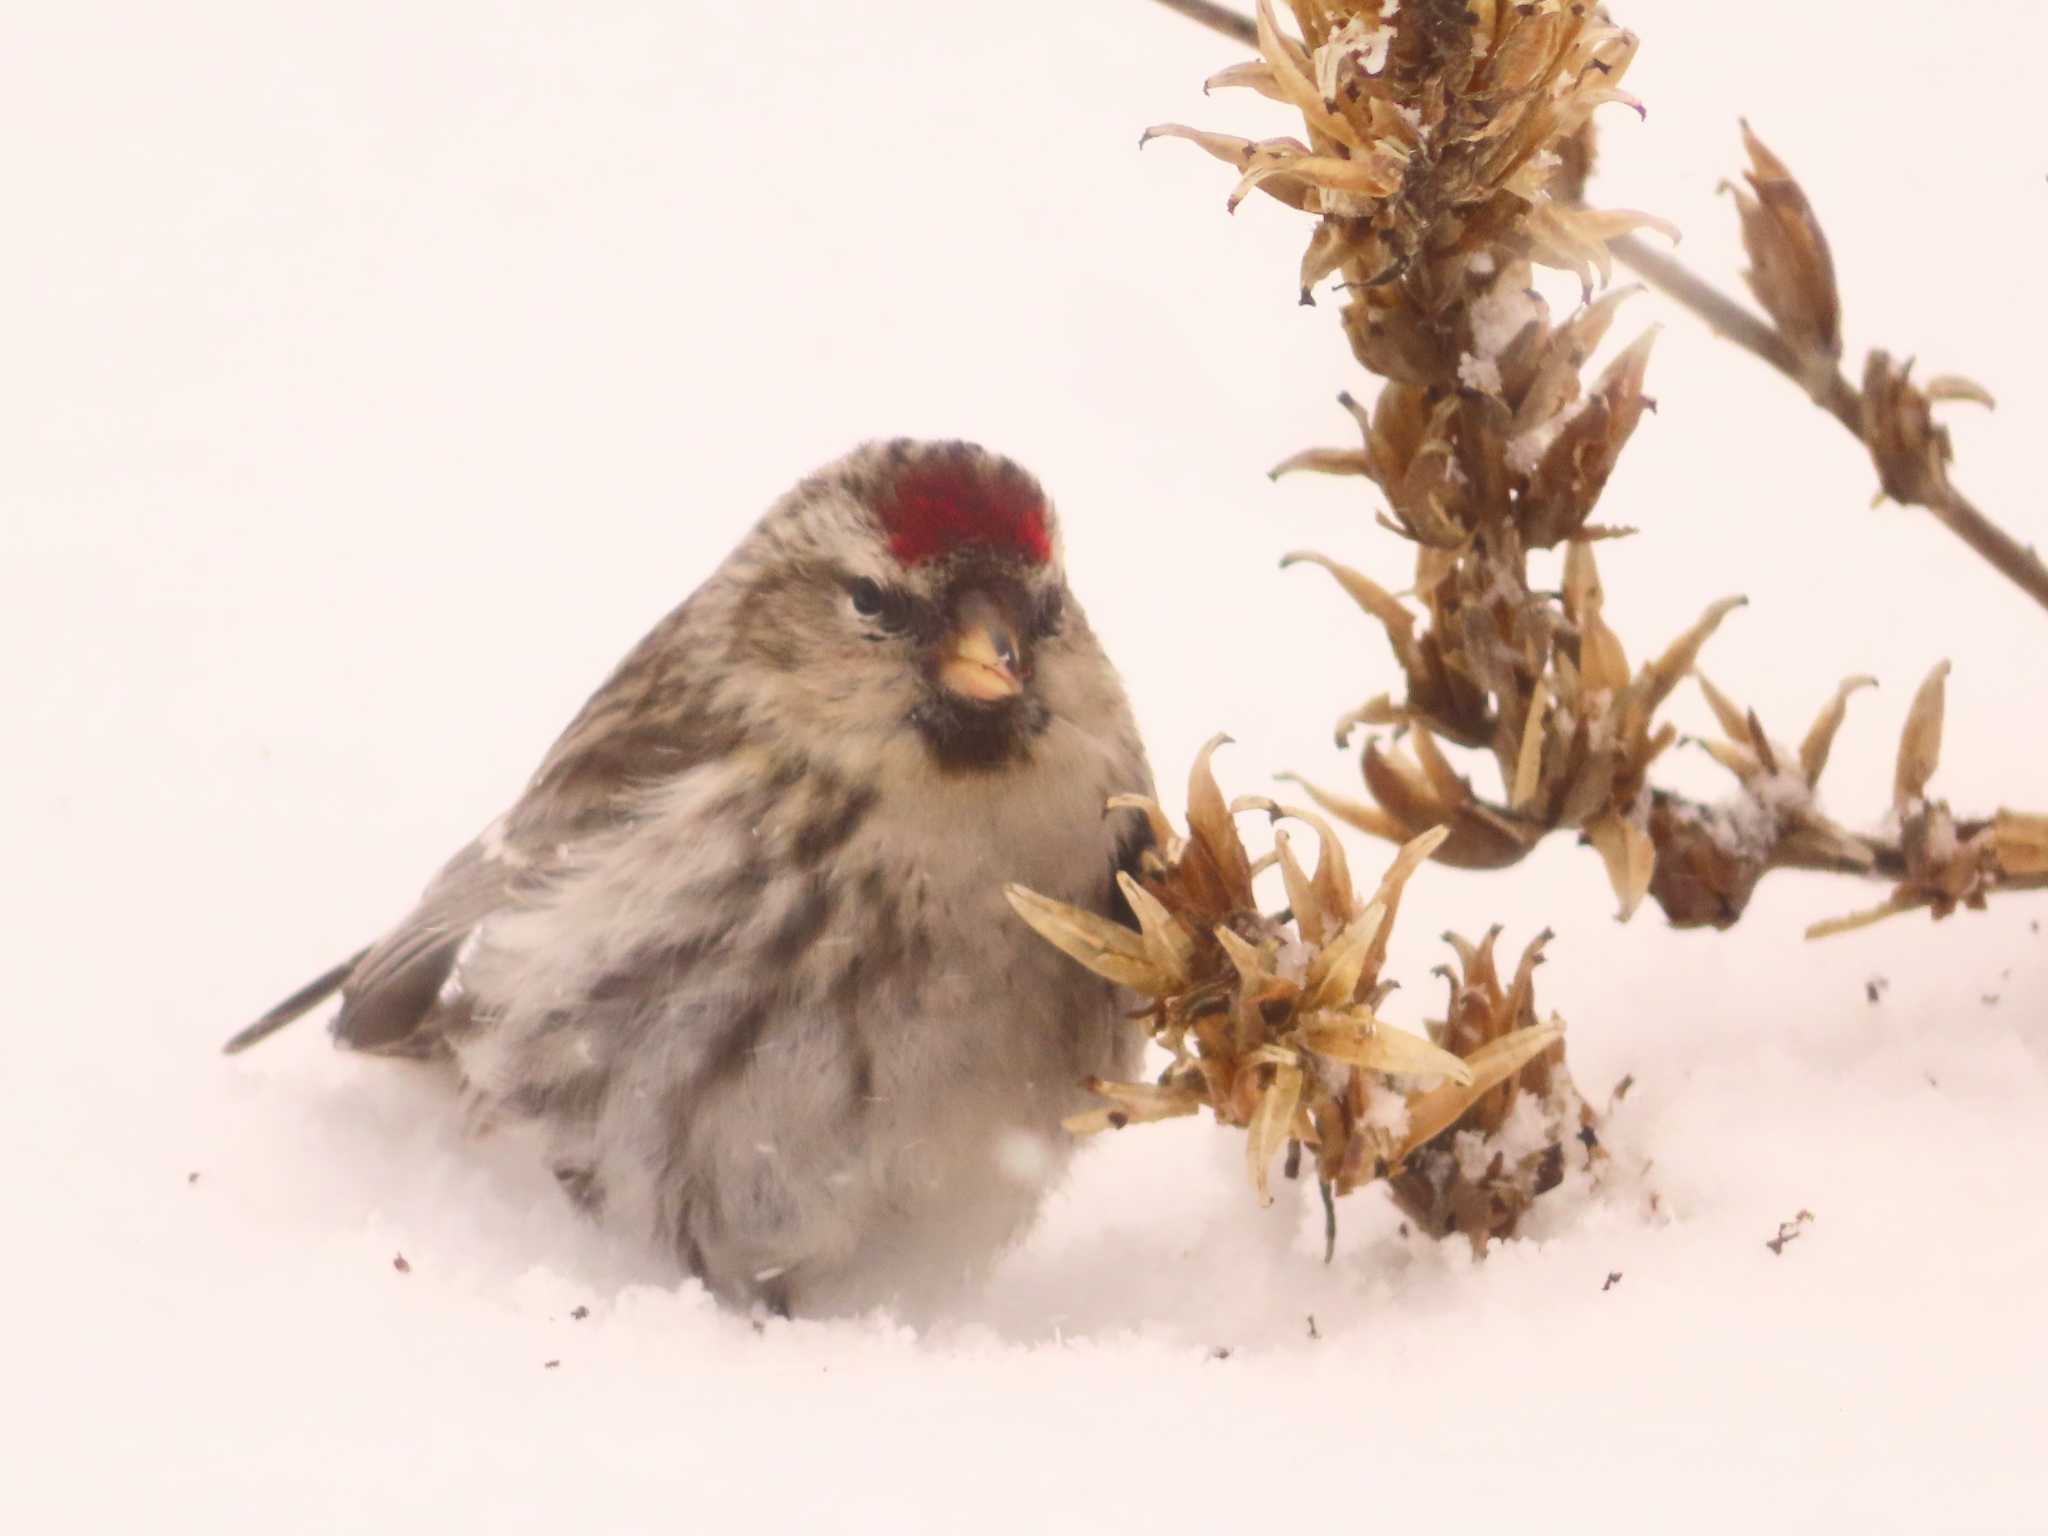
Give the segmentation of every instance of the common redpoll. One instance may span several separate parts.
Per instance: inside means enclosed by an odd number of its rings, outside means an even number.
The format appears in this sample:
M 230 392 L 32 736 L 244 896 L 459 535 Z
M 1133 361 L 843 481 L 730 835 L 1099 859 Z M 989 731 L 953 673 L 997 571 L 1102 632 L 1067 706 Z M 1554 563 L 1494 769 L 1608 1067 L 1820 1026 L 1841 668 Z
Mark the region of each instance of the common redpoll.
M 1108 796 L 1150 793 L 1149 773 L 1121 686 L 1064 582 L 1051 506 L 1018 466 L 969 444 L 896 442 L 859 448 L 780 499 L 709 579 L 634 649 L 558 740 L 517 803 L 447 864 L 394 932 L 293 996 L 228 1044 L 236 1051 L 342 991 L 334 1037 L 351 1049 L 449 1059 L 487 1118 L 538 1121 L 561 1186 L 594 1216 L 651 1235 L 725 1300 L 786 1310 L 836 1309 L 914 1293 L 973 1272 L 1022 1228 L 1067 1157 L 1060 1119 L 1090 1104 L 1084 1077 L 1129 1078 L 1141 1045 L 1113 990 L 1041 941 L 1005 908 L 1006 881 L 1106 913 L 1147 835 L 1142 817 L 1102 811 Z

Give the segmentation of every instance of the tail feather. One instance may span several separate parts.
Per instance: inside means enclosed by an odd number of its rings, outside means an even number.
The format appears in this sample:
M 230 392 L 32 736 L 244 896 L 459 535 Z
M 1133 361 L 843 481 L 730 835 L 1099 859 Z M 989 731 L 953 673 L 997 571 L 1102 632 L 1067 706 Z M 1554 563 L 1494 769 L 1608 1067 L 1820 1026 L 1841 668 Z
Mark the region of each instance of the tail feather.
M 370 950 L 365 948 L 305 985 L 227 1041 L 222 1048 L 225 1054 L 236 1054 L 264 1039 L 312 1010 L 341 988 Z

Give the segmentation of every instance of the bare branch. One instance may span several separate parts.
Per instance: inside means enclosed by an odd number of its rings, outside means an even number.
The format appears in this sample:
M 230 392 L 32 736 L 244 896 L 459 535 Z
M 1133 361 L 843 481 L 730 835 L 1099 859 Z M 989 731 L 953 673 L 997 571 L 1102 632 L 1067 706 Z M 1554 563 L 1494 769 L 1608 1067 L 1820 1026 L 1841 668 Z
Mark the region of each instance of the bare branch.
M 1635 236 L 1624 235 L 1607 242 L 1615 258 L 1703 321 L 1717 334 L 1757 357 L 1792 381 L 1868 448 L 1860 395 L 1838 369 L 1815 378 L 1770 324 L 1687 268 L 1682 262 Z M 1983 559 L 2043 607 L 2048 607 L 2048 567 L 2038 554 L 1999 527 L 1952 485 L 1920 504 Z
M 1209 0 L 1157 0 L 1167 8 L 1247 46 L 1256 46 L 1256 24 L 1252 18 Z

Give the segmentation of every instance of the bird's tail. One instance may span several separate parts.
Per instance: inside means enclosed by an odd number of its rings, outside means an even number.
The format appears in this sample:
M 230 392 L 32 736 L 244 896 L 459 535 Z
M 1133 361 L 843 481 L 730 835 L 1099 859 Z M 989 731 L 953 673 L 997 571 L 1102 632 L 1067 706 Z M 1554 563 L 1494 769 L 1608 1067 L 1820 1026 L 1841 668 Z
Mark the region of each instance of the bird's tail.
M 254 1022 L 237 1033 L 225 1043 L 222 1049 L 225 1054 L 235 1054 L 268 1037 L 316 1007 L 341 988 L 357 966 L 370 951 L 366 948 L 319 976 L 279 1003 Z

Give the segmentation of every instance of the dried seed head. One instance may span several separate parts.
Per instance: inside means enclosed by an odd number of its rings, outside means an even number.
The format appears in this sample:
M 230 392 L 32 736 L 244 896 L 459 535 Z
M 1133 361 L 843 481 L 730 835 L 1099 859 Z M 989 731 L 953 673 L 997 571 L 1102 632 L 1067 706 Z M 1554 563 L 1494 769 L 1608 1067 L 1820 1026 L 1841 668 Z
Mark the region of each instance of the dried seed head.
M 1573 1086 L 1564 1065 L 1562 1023 L 1537 1024 L 1532 976 L 1550 936 L 1542 933 L 1526 947 L 1510 983 L 1504 987 L 1493 963 L 1496 929 L 1477 945 L 1446 934 L 1459 957 L 1459 972 L 1444 971 L 1451 991 L 1439 1038 L 1465 1058 L 1471 1082 L 1445 1085 L 1409 1100 L 1408 1127 L 1395 1159 L 1402 1165 L 1389 1182 L 1395 1198 L 1412 1220 L 1436 1235 L 1462 1231 L 1480 1248 L 1490 1238 L 1511 1235 L 1535 1197 L 1561 1180 L 1568 1166 L 1592 1166 L 1600 1157 L 1597 1118 Z
M 1382 977 L 1391 926 L 1407 882 L 1452 834 L 1440 827 L 1402 846 L 1368 902 L 1354 890 L 1341 844 L 1324 818 L 1255 796 L 1227 803 L 1210 767 L 1220 736 L 1203 748 L 1191 777 L 1189 834 L 1177 836 L 1148 801 L 1163 853 L 1140 875 L 1120 879 L 1137 931 L 1012 885 L 1006 893 L 1017 914 L 1065 954 L 1145 998 L 1144 1026 L 1173 1059 L 1155 1084 L 1088 1083 L 1105 1104 L 1068 1119 L 1069 1130 L 1085 1134 L 1194 1113 L 1206 1104 L 1218 1120 L 1247 1130 L 1247 1170 L 1260 1201 L 1271 1200 L 1271 1167 L 1283 1146 L 1312 1147 L 1319 1178 L 1340 1194 L 1381 1176 L 1556 1044 L 1560 1029 L 1536 1024 L 1528 979 L 1541 945 L 1532 945 L 1512 988 L 1502 992 L 1488 965 L 1473 974 L 1474 985 L 1493 987 L 1487 1024 L 1474 1033 L 1435 1039 L 1395 1028 L 1377 1015 L 1393 984 Z M 1252 859 L 1237 830 L 1238 818 L 1255 811 L 1275 822 L 1273 861 L 1287 890 L 1290 912 L 1269 916 L 1255 905 Z M 1281 823 L 1289 819 L 1312 827 L 1320 846 L 1315 869 L 1305 868 Z

